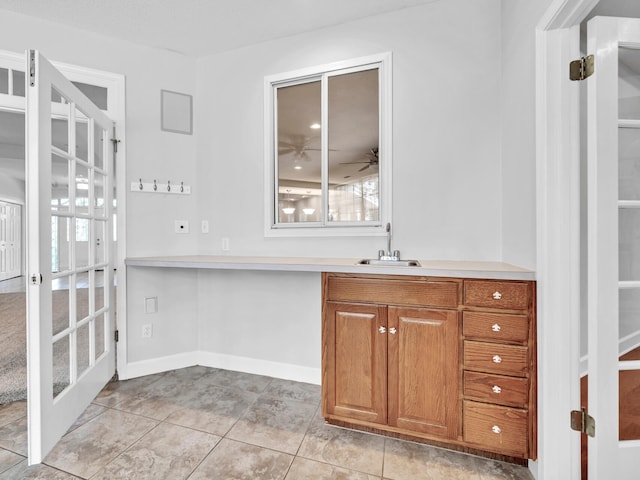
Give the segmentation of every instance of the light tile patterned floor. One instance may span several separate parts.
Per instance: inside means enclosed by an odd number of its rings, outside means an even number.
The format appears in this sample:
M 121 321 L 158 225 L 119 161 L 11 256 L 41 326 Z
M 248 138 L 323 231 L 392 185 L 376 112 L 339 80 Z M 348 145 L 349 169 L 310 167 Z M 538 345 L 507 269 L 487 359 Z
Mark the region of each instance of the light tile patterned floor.
M 202 367 L 192 367 L 185 369 L 109 384 L 49 455 L 41 465 L 30 467 L 26 466 L 26 403 L 22 402 L 0 406 L 0 479 L 111 479 L 156 480 L 160 479 L 319 480 L 325 479 L 344 480 L 468 480 L 531 480 L 530 472 L 522 467 L 437 448 L 325 425 L 319 411 L 320 386 Z

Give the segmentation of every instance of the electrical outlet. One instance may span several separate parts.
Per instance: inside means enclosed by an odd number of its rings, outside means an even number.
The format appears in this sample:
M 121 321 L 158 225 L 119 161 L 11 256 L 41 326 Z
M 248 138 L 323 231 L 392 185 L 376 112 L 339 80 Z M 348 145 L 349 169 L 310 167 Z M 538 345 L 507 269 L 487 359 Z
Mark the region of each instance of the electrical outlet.
M 201 233 L 204 234 L 208 234 L 209 232 L 209 222 L 206 220 L 202 220 L 201 223 Z
M 151 324 L 145 324 L 143 325 L 142 326 L 142 338 L 151 338 L 153 335 L 153 325 Z
M 186 220 L 176 220 L 175 223 L 175 233 L 189 234 L 189 222 Z
M 230 249 L 230 239 L 227 237 L 223 237 L 222 240 L 222 250 L 225 251 L 229 251 Z

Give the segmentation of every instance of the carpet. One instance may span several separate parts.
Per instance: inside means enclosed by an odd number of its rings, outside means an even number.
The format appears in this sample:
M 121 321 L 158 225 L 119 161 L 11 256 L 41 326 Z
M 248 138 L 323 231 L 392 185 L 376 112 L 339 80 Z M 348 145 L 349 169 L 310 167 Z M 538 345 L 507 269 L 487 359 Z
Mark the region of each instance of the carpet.
M 26 399 L 27 395 L 26 323 L 26 293 L 0 293 L 0 327 L 2 331 L 0 338 L 0 405 Z M 68 349 L 68 342 L 56 342 L 63 348 L 54 348 L 53 390 L 55 395 L 61 391 L 69 384 Z M 54 333 L 64 329 L 68 324 L 68 290 L 57 290 L 52 292 L 53 298 L 53 312 L 52 317 Z M 88 289 L 77 289 L 77 309 L 85 315 L 88 314 Z M 78 335 L 78 358 L 87 360 L 81 364 L 88 364 L 88 336 Z M 103 340 L 102 335 L 98 335 L 97 341 Z

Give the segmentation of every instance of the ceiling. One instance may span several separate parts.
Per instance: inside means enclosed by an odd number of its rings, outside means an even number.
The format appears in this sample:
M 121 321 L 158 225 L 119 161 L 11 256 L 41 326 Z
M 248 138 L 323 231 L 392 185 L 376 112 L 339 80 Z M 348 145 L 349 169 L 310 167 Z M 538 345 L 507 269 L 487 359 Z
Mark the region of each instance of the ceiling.
M 183 54 L 192 57 L 200 57 L 266 41 L 332 26 L 370 16 L 442 0 L 192 0 L 0 0 L 0 8 L 140 44 Z

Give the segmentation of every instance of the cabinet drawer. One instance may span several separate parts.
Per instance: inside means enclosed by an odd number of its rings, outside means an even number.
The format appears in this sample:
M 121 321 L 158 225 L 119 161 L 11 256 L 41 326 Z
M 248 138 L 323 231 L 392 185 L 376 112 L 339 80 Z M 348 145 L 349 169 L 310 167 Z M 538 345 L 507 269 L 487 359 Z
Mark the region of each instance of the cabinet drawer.
M 477 312 L 463 312 L 463 335 L 466 337 L 471 337 L 484 339 L 492 341 L 508 341 L 512 342 L 525 343 L 528 338 L 528 317 L 525 315 L 511 315 Z
M 456 308 L 458 304 L 458 283 L 443 281 L 393 280 L 365 278 L 329 277 L 325 300 L 333 301 L 416 306 L 428 306 Z
M 464 305 L 496 308 L 513 309 L 527 309 L 530 302 L 530 287 L 528 283 L 520 282 L 508 282 L 481 280 L 466 280 L 464 283 Z
M 476 372 L 464 371 L 464 396 L 475 400 L 523 408 L 527 408 L 528 394 L 528 380 L 524 378 L 509 377 L 505 376 Z
M 510 375 L 525 376 L 528 372 L 527 351 L 527 347 L 522 346 L 498 344 L 494 343 L 464 340 L 464 369 L 477 370 L 494 373 Z
M 526 458 L 528 453 L 528 435 L 527 430 L 528 416 L 526 410 L 480 403 L 469 401 L 464 402 L 463 420 L 464 440 L 490 450 L 499 452 L 503 454 L 517 456 Z

